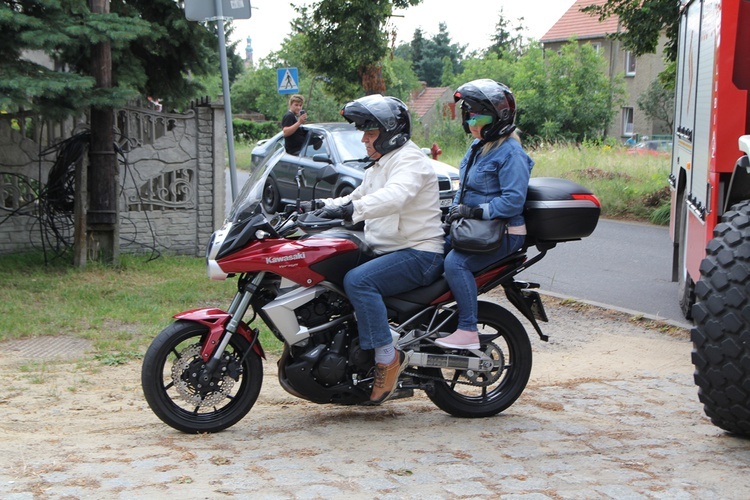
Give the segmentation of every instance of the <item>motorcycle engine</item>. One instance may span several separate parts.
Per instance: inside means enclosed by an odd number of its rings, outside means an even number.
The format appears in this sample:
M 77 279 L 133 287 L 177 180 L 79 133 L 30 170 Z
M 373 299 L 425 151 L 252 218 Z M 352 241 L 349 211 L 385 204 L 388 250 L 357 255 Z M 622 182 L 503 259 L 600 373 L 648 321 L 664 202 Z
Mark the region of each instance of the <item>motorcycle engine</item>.
M 351 381 L 352 373 L 368 371 L 372 365 L 372 356 L 370 352 L 360 349 L 355 322 L 348 322 L 312 335 L 307 344 L 294 346 L 292 353 L 295 359 L 308 361 L 312 366 L 311 372 L 318 383 L 326 387 L 330 387 Z M 351 304 L 343 297 L 332 292 L 321 295 L 314 300 L 295 310 L 299 324 L 308 328 L 318 327 L 353 312 Z

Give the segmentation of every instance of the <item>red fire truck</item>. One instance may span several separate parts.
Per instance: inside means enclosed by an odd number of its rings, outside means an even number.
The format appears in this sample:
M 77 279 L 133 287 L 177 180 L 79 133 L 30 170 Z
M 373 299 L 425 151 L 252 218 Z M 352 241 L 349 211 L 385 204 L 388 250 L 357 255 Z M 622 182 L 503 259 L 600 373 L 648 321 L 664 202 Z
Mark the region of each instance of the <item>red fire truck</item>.
M 672 201 L 670 232 L 673 243 L 673 280 L 678 281 L 680 305 L 686 317 L 694 319 L 695 326 L 691 332 L 696 383 L 706 413 L 717 426 L 734 433 L 750 435 L 750 161 L 750 112 L 748 94 L 750 87 L 750 0 L 683 0 L 681 9 L 676 82 L 675 134 L 670 181 Z

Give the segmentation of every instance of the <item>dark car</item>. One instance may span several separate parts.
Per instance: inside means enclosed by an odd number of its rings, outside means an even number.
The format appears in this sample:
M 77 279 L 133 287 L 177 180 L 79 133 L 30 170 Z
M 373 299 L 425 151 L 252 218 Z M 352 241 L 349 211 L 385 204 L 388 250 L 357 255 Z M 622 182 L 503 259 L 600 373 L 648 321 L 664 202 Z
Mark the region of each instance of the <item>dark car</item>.
M 287 204 L 295 203 L 298 195 L 296 176 L 300 168 L 303 178 L 300 195 L 301 200 L 344 196 L 350 193 L 361 184 L 364 176 L 364 168 L 368 165 L 366 149 L 361 140 L 363 134 L 348 123 L 335 123 L 305 124 L 308 133 L 299 155 L 295 156 L 283 153 L 283 137 L 281 132 L 269 139 L 259 142 L 251 154 L 251 169 L 261 168 L 269 158 L 273 157 L 276 162 L 265 186 L 263 198 L 263 208 L 270 213 L 277 212 Z M 445 163 L 429 159 L 438 177 L 441 206 L 445 212 L 451 204 L 459 183 L 459 175 L 457 169 Z M 338 174 L 336 180 L 333 184 L 321 181 L 316 184 L 318 173 L 331 164 Z

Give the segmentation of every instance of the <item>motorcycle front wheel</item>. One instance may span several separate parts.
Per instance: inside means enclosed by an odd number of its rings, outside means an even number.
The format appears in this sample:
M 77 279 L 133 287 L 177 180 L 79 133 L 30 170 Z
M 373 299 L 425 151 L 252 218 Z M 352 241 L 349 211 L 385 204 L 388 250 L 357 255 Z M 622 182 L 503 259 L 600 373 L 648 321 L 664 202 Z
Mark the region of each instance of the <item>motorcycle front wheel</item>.
M 260 356 L 250 349 L 250 343 L 240 335 L 233 335 L 216 370 L 209 380 L 200 380 L 204 364 L 200 356 L 201 347 L 209 329 L 198 323 L 187 321 L 176 321 L 157 335 L 145 354 L 142 369 L 142 387 L 145 398 L 153 412 L 165 423 L 180 431 L 188 433 L 209 433 L 218 432 L 235 424 L 248 413 L 256 401 L 262 385 L 262 362 Z
M 428 397 L 437 407 L 454 416 L 465 418 L 479 418 L 493 416 L 503 411 L 513 404 L 524 390 L 530 375 L 532 364 L 532 353 L 530 341 L 523 326 L 514 315 L 499 305 L 486 302 L 479 302 L 478 317 L 481 350 L 495 361 L 496 368 L 489 372 L 471 373 L 464 370 L 454 370 L 431 368 L 424 368 L 420 371 L 433 380 L 437 378 L 443 379 L 435 382 L 434 391 L 428 392 Z

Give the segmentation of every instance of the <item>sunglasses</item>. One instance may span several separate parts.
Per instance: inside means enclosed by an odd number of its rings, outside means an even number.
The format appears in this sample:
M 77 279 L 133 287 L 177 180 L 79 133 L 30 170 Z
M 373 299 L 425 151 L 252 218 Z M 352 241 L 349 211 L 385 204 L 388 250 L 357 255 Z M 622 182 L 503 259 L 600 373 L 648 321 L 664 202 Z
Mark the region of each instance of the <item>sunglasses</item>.
M 470 126 L 483 126 L 492 123 L 492 116 L 473 113 L 470 113 L 468 119 L 466 119 L 466 123 Z

